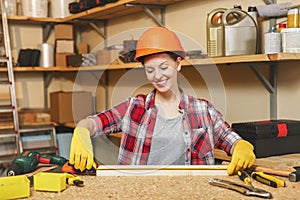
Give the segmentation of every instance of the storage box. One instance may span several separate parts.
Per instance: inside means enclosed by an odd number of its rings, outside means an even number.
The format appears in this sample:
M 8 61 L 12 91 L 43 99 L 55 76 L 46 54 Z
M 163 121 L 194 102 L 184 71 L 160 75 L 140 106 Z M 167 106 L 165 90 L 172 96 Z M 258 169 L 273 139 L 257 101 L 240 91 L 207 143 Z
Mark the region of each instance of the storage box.
M 93 114 L 92 103 L 92 97 L 90 92 L 67 92 L 60 91 L 56 92 L 50 93 L 50 107 L 51 121 L 53 122 L 62 123 L 73 122 L 77 122 L 82 119 L 83 119 L 89 115 Z
M 76 55 L 73 53 L 57 53 L 56 56 L 56 60 L 55 58 L 56 62 L 55 60 L 55 65 L 59 67 L 68 67 L 67 58 L 67 56 L 72 55 Z
M 233 123 L 232 128 L 244 139 L 250 142 L 254 147 L 254 151 L 257 158 L 287 154 L 300 152 L 300 147 L 299 143 L 300 139 L 300 121 L 290 120 L 268 120 L 266 121 L 260 121 L 240 123 Z
M 281 30 L 282 40 L 282 48 L 283 52 L 295 53 L 299 53 L 300 51 L 300 43 L 299 39 L 300 35 L 300 28 L 286 28 Z
M 74 53 L 74 40 L 56 40 L 56 53 Z
M 67 39 L 72 40 L 74 39 L 73 26 L 72 24 L 56 24 L 54 28 L 54 32 L 55 32 L 54 34 L 55 40 L 60 39 Z
M 16 176 L 0 177 L 0 194 L 1 194 L 0 198 L 3 199 L 13 199 L 26 198 L 30 197 L 30 182 L 26 175 L 18 175 Z
M 35 174 L 33 178 L 34 178 L 34 190 L 39 191 L 58 192 L 60 192 L 66 189 L 66 174 L 62 173 L 56 173 L 44 172 L 40 172 L 36 174 Z
M 119 54 L 120 50 L 99 50 L 98 52 L 97 50 L 97 55 L 98 65 L 106 65 L 110 64 L 114 61 L 119 57 Z
M 87 66 L 92 66 L 97 65 L 97 55 L 94 53 L 88 53 L 90 54 L 85 54 L 71 55 L 67 56 L 67 61 L 68 67 L 72 67 Z
M 50 114 L 48 110 L 36 108 L 23 108 L 18 112 L 19 116 L 20 124 L 22 125 L 26 125 L 38 123 L 49 123 L 51 122 L 50 118 Z
M 81 42 L 79 43 L 77 49 L 78 47 L 78 54 L 85 54 L 89 53 L 89 47 L 88 43 L 84 42 Z

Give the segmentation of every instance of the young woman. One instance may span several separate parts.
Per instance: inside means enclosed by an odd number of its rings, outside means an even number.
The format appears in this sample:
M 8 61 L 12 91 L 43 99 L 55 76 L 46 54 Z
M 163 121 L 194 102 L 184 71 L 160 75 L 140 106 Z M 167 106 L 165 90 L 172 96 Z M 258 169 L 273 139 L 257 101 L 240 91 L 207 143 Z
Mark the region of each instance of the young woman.
M 253 146 L 238 135 L 230 127 L 222 118 L 221 113 L 215 109 L 213 105 L 208 101 L 187 95 L 178 85 L 177 79 L 179 71 L 181 70 L 181 62 L 185 56 L 185 52 L 178 38 L 173 32 L 166 28 L 162 27 L 154 27 L 147 30 L 139 39 L 137 46 L 135 59 L 143 64 L 148 81 L 153 85 L 154 89 L 151 93 L 139 95 L 128 99 L 110 109 L 80 121 L 75 128 L 72 140 L 70 154 L 70 163 L 75 165 L 75 168 L 82 170 L 89 169 L 93 166 L 93 149 L 90 137 L 102 134 L 109 134 L 115 132 L 122 132 L 121 144 L 119 151 L 118 163 L 126 165 L 207 165 L 214 164 L 214 147 L 220 148 L 232 156 L 232 160 L 228 167 L 227 171 L 229 175 L 234 174 L 238 170 L 250 167 L 255 162 L 255 156 L 253 152 Z

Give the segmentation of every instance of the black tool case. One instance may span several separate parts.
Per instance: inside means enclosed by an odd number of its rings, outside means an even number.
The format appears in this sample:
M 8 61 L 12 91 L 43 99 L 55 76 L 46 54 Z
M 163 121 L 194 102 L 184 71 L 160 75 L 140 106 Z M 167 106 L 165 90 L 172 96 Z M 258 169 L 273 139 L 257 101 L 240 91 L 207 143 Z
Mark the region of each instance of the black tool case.
M 300 153 L 300 121 L 290 120 L 269 120 L 265 121 L 260 121 L 237 123 L 232 123 L 232 129 L 240 135 L 244 139 L 250 142 L 254 147 L 254 151 L 257 158 L 287 154 L 296 153 Z

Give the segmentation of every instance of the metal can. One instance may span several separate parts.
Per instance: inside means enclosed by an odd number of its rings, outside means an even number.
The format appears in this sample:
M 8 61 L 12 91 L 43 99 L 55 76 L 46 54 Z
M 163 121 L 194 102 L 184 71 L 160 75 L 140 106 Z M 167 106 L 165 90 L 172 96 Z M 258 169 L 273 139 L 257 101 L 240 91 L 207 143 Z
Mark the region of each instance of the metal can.
M 291 8 L 288 10 L 287 17 L 287 28 L 295 28 L 299 27 L 299 8 Z
M 271 54 L 280 53 L 282 51 L 281 48 L 281 33 L 273 31 L 269 31 L 271 32 L 265 33 L 265 46 L 264 50 L 265 54 Z

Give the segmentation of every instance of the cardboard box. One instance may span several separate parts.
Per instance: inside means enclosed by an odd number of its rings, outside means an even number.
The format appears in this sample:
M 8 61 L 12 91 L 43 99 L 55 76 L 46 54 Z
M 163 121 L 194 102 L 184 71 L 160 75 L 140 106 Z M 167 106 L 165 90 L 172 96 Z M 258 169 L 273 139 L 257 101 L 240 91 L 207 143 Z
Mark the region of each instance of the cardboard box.
M 114 61 L 119 57 L 119 54 L 120 50 L 101 50 L 97 51 L 97 60 L 98 65 L 106 65 L 110 64 Z
M 81 42 L 79 43 L 77 49 L 78 47 L 78 54 L 88 54 L 89 52 L 89 48 L 88 43 L 84 42 Z
M 75 50 L 74 47 L 74 40 L 56 40 L 56 53 L 72 53 L 76 52 L 73 50 Z
M 83 92 L 85 91 L 79 92 L 69 92 L 60 91 L 56 92 L 50 93 L 50 107 L 51 121 L 54 122 L 60 123 L 77 122 L 82 119 L 86 118 L 89 115 L 93 114 L 92 103 L 92 96 L 90 92 Z
M 72 55 L 76 55 L 73 53 L 57 53 L 56 56 L 55 62 L 55 66 L 62 67 L 68 67 L 67 56 Z
M 55 40 L 60 39 L 67 39 L 72 40 L 74 39 L 73 26 L 72 24 L 56 24 L 54 28 L 54 32 L 55 32 L 54 34 Z
M 28 125 L 38 123 L 49 123 L 51 122 L 50 115 L 49 111 L 44 109 L 34 108 L 23 108 L 18 112 L 19 116 L 19 120 L 21 125 Z

